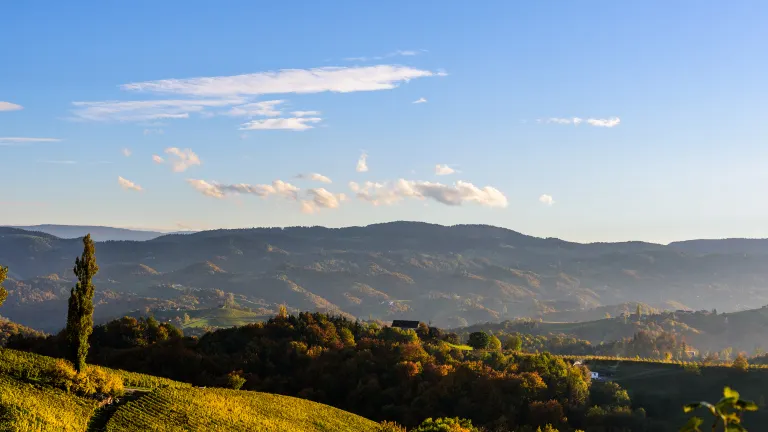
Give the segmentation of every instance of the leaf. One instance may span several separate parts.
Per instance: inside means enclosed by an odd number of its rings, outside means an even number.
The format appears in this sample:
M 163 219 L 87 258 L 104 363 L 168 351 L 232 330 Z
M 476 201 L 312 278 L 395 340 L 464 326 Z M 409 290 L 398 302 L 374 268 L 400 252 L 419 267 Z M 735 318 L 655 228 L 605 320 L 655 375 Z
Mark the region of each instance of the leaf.
M 692 404 L 688 404 L 683 407 L 685 413 L 687 413 L 691 412 L 700 407 L 701 407 L 701 403 L 690 403 Z
M 746 432 L 746 430 L 744 427 L 737 423 L 733 424 L 734 423 L 726 425 L 725 432 Z
M 735 405 L 740 409 L 743 411 L 756 411 L 759 409 L 758 405 L 754 402 L 752 401 L 738 400 Z
M 680 432 L 702 432 L 699 428 L 703 423 L 702 419 L 698 417 L 693 417 L 688 420 L 688 422 L 681 428 Z
M 740 396 L 738 392 L 726 386 L 723 391 L 724 399 L 729 399 L 733 398 L 738 400 Z

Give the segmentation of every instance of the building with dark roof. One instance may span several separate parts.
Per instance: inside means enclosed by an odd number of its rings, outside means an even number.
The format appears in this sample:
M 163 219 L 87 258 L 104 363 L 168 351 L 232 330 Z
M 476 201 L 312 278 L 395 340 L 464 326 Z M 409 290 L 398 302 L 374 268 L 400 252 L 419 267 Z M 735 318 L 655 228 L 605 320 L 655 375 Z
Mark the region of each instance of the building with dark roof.
M 419 325 L 419 321 L 401 320 L 394 320 L 392 323 L 391 327 L 403 328 L 408 329 L 417 329 Z

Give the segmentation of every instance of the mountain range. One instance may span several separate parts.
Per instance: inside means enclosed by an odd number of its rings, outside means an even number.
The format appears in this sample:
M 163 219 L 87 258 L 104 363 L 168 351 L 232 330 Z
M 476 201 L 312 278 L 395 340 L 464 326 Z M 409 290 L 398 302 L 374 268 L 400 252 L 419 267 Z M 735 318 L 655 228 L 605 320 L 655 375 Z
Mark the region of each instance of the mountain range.
M 657 308 L 739 310 L 768 304 L 768 240 L 699 240 L 666 245 L 638 242 L 580 244 L 552 238 L 538 238 L 503 228 L 481 225 L 445 226 L 413 222 L 395 222 L 358 227 L 337 228 L 309 227 L 237 229 L 163 235 L 143 241 L 99 241 L 95 247 L 100 270 L 96 277 L 96 321 L 140 311 L 174 312 L 180 320 L 186 311 L 229 305 L 259 315 L 273 314 L 282 303 L 292 310 L 321 310 L 359 318 L 419 319 L 445 328 L 518 317 L 578 316 L 583 312 L 594 320 L 592 309 L 629 302 L 643 302 Z M 9 266 L 9 298 L 0 313 L 15 322 L 45 331 L 56 331 L 64 325 L 67 299 L 75 280 L 72 270 L 75 258 L 83 251 L 80 239 L 64 239 L 46 232 L 4 227 L 0 229 L 0 265 Z
M 46 225 L 22 226 L 14 226 L 11 228 L 17 228 L 29 231 L 40 232 L 50 234 L 64 239 L 68 239 L 82 237 L 90 233 L 92 237 L 95 241 L 144 241 L 153 239 L 169 233 L 164 232 L 97 226 L 64 225 L 44 224 Z

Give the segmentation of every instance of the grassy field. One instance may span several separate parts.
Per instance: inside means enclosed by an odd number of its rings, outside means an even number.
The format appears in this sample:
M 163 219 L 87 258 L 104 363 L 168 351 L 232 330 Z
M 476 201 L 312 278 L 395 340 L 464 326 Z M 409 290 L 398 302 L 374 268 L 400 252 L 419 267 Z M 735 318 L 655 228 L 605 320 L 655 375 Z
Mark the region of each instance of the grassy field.
M 215 388 L 208 389 L 194 388 L 189 384 L 143 374 L 102 368 L 121 377 L 126 387 L 146 389 L 152 391 L 118 408 L 106 424 L 106 431 L 194 431 L 225 430 L 238 431 L 311 431 L 365 432 L 378 430 L 376 423 L 348 412 L 310 401 L 286 396 Z M 97 402 L 51 387 L 50 369 L 57 359 L 14 350 L 0 348 L 0 432 L 53 431 L 86 431 L 92 419 L 104 416 L 103 410 L 97 410 Z
M 191 310 L 186 313 L 190 316 L 190 321 L 182 326 L 185 329 L 201 329 L 207 327 L 225 328 L 227 327 L 240 326 L 248 324 L 267 320 L 269 316 L 260 315 L 256 313 L 242 310 L 226 308 L 210 308 L 212 309 Z
M 107 424 L 106 430 L 110 432 L 146 431 L 210 431 L 215 430 L 281 432 L 309 432 L 313 431 L 356 432 L 376 431 L 376 423 L 350 413 L 328 406 L 306 400 L 286 396 L 224 389 L 175 389 L 167 388 L 157 390 L 118 409 Z
M 445 345 L 455 349 L 466 351 L 470 351 L 474 349 L 471 346 L 467 345 L 462 345 L 454 344 L 447 342 L 443 342 Z
M 0 374 L 0 431 L 25 432 L 30 431 L 50 432 L 61 431 L 85 431 L 89 421 L 97 407 L 97 403 L 93 400 L 78 397 L 60 390 L 43 386 L 38 386 L 17 380 Z

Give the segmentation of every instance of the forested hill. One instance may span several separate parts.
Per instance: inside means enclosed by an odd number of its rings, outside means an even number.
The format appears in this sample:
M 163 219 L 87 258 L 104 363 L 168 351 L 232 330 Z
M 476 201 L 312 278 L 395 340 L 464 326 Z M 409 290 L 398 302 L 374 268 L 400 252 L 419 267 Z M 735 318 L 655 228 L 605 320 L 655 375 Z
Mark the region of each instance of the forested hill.
M 506 229 L 479 225 L 443 226 L 409 221 L 335 229 L 319 227 L 269 228 L 206 231 L 192 234 L 165 235 L 146 241 L 110 241 L 97 243 L 96 252 L 101 271 L 96 275 L 96 321 L 140 310 L 177 311 L 180 320 L 185 310 L 215 308 L 226 303 L 258 316 L 273 314 L 283 302 L 292 310 L 330 311 L 352 317 L 391 319 L 417 319 L 448 327 L 527 316 L 536 317 L 558 311 L 570 311 L 634 301 L 655 305 L 670 303 L 700 309 L 732 310 L 768 304 L 768 255 L 747 253 L 734 249 L 731 253 L 703 254 L 685 251 L 678 247 L 639 242 L 581 244 L 552 238 L 537 238 Z M 0 314 L 22 324 L 54 332 L 63 326 L 69 289 L 75 284 L 71 266 L 83 248 L 79 239 L 62 239 L 49 234 L 0 227 L 0 263 L 11 268 L 6 286 L 10 295 Z

